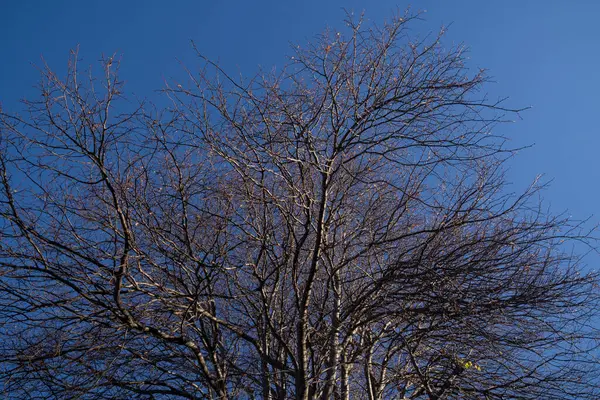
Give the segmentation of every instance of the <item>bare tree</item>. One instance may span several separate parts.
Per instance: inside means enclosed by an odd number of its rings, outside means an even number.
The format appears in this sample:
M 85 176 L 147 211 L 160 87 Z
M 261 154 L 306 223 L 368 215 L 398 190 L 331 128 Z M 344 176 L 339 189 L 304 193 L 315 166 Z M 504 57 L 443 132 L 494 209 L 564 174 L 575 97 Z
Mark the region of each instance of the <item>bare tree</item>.
M 0 292 L 0 387 L 5 398 L 168 399 L 598 399 L 599 390 L 596 343 L 597 276 L 581 270 L 579 256 L 567 251 L 575 241 L 593 244 L 589 233 L 562 217 L 547 213 L 536 199 L 537 185 L 518 195 L 508 192 L 503 175 L 505 161 L 511 154 L 491 131 L 509 110 L 483 96 L 484 72 L 470 74 L 461 48 L 443 50 L 438 37 L 414 41 L 406 33 L 413 15 L 397 16 L 381 27 L 366 27 L 350 18 L 345 32 L 328 31 L 307 47 L 297 48 L 288 65 L 278 72 L 259 73 L 252 79 L 235 79 L 199 53 L 203 67 L 189 73 L 189 81 L 167 87 L 168 108 L 125 101 L 116 60 L 104 59 L 101 79 L 79 73 L 75 51 L 64 80 L 43 67 L 39 99 L 25 102 L 26 110 L 20 114 L 1 113 L 0 130 Z

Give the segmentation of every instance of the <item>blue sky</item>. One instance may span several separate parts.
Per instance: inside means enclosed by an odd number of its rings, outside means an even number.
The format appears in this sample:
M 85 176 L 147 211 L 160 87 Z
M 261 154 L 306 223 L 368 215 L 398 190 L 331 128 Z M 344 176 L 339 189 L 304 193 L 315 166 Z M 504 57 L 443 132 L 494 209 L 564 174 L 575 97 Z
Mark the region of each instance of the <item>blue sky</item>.
M 192 68 L 197 64 L 189 41 L 194 40 L 201 51 L 220 62 L 229 72 L 252 74 L 258 64 L 267 67 L 284 64 L 291 43 L 304 43 L 327 26 L 340 27 L 345 14 L 343 8 L 357 12 L 365 11 L 367 19 L 379 22 L 396 9 L 427 10 L 424 21 L 413 25 L 415 33 L 421 35 L 437 30 L 442 24 L 452 24 L 445 40 L 445 44 L 464 43 L 470 47 L 470 68 L 487 68 L 495 83 L 487 87 L 491 97 L 510 96 L 509 105 L 517 107 L 532 106 L 517 123 L 499 127 L 497 131 L 509 137 L 513 146 L 535 144 L 510 162 L 509 179 L 521 188 L 540 174 L 553 183 L 543 196 L 554 212 L 567 211 L 578 219 L 594 215 L 593 220 L 599 223 L 598 200 L 600 196 L 598 158 L 600 139 L 597 119 L 599 112 L 600 75 L 597 71 L 600 63 L 600 2 L 591 0 L 567 1 L 415 1 L 411 3 L 395 1 L 327 1 L 323 0 L 187 1 L 40 1 L 3 0 L 0 4 L 0 100 L 6 110 L 17 110 L 17 99 L 33 94 L 38 75 L 32 64 L 40 64 L 41 55 L 59 73 L 65 72 L 69 49 L 79 45 L 84 64 L 96 65 L 102 54 L 121 53 L 123 61 L 121 75 L 130 91 L 141 97 L 152 97 L 165 81 L 182 75 L 181 62 Z

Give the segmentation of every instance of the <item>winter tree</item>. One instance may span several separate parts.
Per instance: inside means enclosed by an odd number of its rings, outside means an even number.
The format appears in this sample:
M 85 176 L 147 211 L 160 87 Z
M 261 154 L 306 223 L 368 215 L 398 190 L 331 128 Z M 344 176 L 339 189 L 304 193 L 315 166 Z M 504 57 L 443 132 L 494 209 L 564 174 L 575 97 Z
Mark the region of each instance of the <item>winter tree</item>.
M 105 59 L 99 77 L 79 70 L 77 53 L 73 52 L 65 78 L 43 67 L 38 97 L 25 102 L 24 111 L 0 113 L 0 388 L 5 399 L 31 399 L 595 399 L 600 398 L 594 322 L 598 300 L 597 277 L 582 265 L 573 243 L 594 244 L 589 232 L 563 216 L 550 214 L 538 200 L 536 183 L 523 193 L 511 193 L 503 175 L 510 150 L 492 128 L 517 112 L 485 96 L 486 75 L 466 68 L 463 48 L 443 48 L 440 36 L 416 40 L 407 29 L 416 16 L 407 13 L 376 27 L 351 18 L 341 32 L 329 30 L 308 45 L 296 48 L 287 66 L 246 79 L 233 76 L 198 52 L 200 66 L 189 69 L 189 79 L 165 87 L 166 107 L 127 99 L 116 59 Z

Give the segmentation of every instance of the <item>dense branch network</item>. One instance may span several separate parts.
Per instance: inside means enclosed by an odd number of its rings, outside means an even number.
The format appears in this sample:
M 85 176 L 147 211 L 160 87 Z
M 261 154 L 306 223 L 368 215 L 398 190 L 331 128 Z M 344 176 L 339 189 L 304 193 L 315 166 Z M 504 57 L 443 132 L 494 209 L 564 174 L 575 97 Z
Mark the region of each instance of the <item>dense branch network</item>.
M 280 73 L 261 73 L 251 80 L 237 80 L 199 53 L 203 68 L 189 73 L 189 82 L 166 87 L 169 107 L 127 103 L 114 59 L 104 59 L 101 79 L 79 73 L 75 52 L 64 80 L 44 67 L 37 100 L 27 101 L 23 114 L 0 113 L 0 388 L 6 398 L 275 399 L 598 399 L 595 317 L 597 306 L 597 277 L 580 269 L 578 256 L 564 250 L 575 241 L 591 244 L 590 234 L 567 219 L 546 213 L 535 201 L 536 185 L 519 195 L 509 194 L 503 176 L 504 161 L 511 154 L 490 130 L 510 111 L 480 95 L 485 75 L 468 73 L 462 49 L 443 50 L 439 37 L 413 41 L 406 30 L 415 16 L 401 15 L 380 27 L 363 27 L 361 20 L 348 20 L 346 32 L 329 31 L 296 52 Z

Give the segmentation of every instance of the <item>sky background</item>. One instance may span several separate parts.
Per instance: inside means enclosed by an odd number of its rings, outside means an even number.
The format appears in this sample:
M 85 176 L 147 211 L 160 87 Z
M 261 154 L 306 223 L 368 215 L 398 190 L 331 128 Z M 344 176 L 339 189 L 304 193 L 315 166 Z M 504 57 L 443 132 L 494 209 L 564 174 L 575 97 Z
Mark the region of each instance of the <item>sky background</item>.
M 598 150 L 600 146 L 598 131 L 600 80 L 600 1 L 591 0 L 563 1 L 532 0 L 474 1 L 346 1 L 306 0 L 170 1 L 60 1 L 0 0 L 0 101 L 6 111 L 18 110 L 18 99 L 34 94 L 39 75 L 34 65 L 41 65 L 41 56 L 59 75 L 65 72 L 70 49 L 78 45 L 83 64 L 98 67 L 101 56 L 116 53 L 122 56 L 121 76 L 129 92 L 143 98 L 153 98 L 166 81 L 183 77 L 182 63 L 192 69 L 199 64 L 190 45 L 191 39 L 206 56 L 218 61 L 227 71 L 252 75 L 260 65 L 266 68 L 285 63 L 291 44 L 303 44 L 327 27 L 342 28 L 346 10 L 365 13 L 366 19 L 378 23 L 398 9 L 426 10 L 423 21 L 413 25 L 413 31 L 420 36 L 436 31 L 443 25 L 451 25 L 443 42 L 448 46 L 463 43 L 470 48 L 470 69 L 486 68 L 495 82 L 486 88 L 492 98 L 510 96 L 508 106 L 531 107 L 515 123 L 499 127 L 496 131 L 511 139 L 510 145 L 516 147 L 534 144 L 510 161 L 508 177 L 518 191 L 540 174 L 552 184 L 543 194 L 545 203 L 555 212 L 565 211 L 579 219 L 589 218 L 600 223 Z

